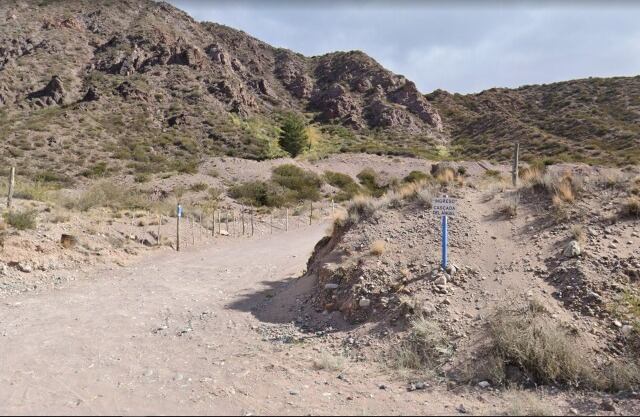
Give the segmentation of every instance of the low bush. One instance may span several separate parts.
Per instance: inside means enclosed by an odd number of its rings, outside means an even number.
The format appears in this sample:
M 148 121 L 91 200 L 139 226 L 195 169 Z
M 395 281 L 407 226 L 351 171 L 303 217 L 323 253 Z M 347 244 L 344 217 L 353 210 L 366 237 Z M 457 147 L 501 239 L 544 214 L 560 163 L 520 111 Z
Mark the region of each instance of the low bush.
M 274 168 L 271 181 L 252 181 L 236 185 L 230 188 L 228 193 L 230 197 L 238 200 L 244 203 L 258 207 L 279 207 L 296 203 L 302 200 L 307 200 L 316 201 L 320 199 L 320 190 L 322 185 L 322 181 L 319 176 L 314 173 L 304 170 L 294 165 L 288 164 Z
M 195 192 L 199 192 L 206 191 L 209 187 L 209 185 L 205 183 L 201 182 L 199 183 L 198 183 L 191 185 L 190 190 Z
M 430 175 L 421 171 L 419 171 L 415 170 L 410 172 L 407 176 L 403 178 L 403 182 L 408 183 L 406 182 L 411 183 L 422 182 L 428 180 L 430 177 Z
M 95 184 L 85 191 L 80 196 L 73 198 L 69 198 L 64 201 L 64 206 L 69 209 L 77 209 L 81 211 L 87 211 L 96 207 L 105 207 L 118 210 L 125 209 L 146 209 L 150 207 L 150 202 L 143 193 L 134 188 L 123 186 L 110 181 L 103 181 Z
M 322 180 L 318 175 L 312 172 L 304 170 L 292 164 L 284 164 L 273 169 L 272 177 L 272 181 L 286 188 L 295 192 L 295 198 L 299 200 L 308 200 L 317 201 L 320 197 L 320 189 L 322 185 Z
M 251 181 L 231 187 L 228 192 L 229 196 L 245 204 L 257 207 L 280 207 L 290 202 L 295 201 L 295 193 L 279 185 L 272 182 L 258 181 Z
M 373 169 L 369 168 L 364 168 L 357 176 L 362 186 L 367 190 L 369 194 L 375 197 L 381 197 L 386 191 L 387 187 L 380 185 L 378 181 L 378 175 Z
M 504 215 L 510 218 L 513 218 L 517 216 L 520 203 L 520 194 L 516 192 L 505 197 L 505 202 L 500 208 L 500 212 Z
M 19 230 L 35 229 L 36 225 L 36 219 L 37 215 L 36 211 L 32 210 L 26 211 L 12 211 L 5 213 L 4 217 L 6 222 L 11 226 Z
M 364 191 L 355 181 L 351 176 L 341 173 L 329 171 L 325 171 L 324 178 L 327 183 L 341 190 L 336 194 L 335 199 L 337 201 L 346 201 L 352 199 L 356 195 L 360 194 Z

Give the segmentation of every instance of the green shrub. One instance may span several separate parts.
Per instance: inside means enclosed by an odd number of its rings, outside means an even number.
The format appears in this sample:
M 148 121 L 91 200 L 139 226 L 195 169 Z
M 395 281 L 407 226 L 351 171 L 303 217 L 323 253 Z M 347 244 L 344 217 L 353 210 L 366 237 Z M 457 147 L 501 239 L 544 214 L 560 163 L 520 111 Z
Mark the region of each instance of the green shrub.
M 272 182 L 258 181 L 251 181 L 231 187 L 228 192 L 229 196 L 245 204 L 260 207 L 264 206 L 269 207 L 280 207 L 291 201 L 295 200 L 293 191 L 286 189 L 280 185 Z
M 140 173 L 135 175 L 134 179 L 136 183 L 145 183 L 149 181 L 150 179 L 150 175 L 146 173 Z
M 414 170 L 409 173 L 405 178 L 404 176 L 403 182 L 407 183 L 413 183 L 427 180 L 430 176 L 427 174 L 421 171 Z
M 295 198 L 298 200 L 310 200 L 317 201 L 320 197 L 320 189 L 322 185 L 322 180 L 318 175 L 312 172 L 304 170 L 292 164 L 284 164 L 273 169 L 272 177 L 272 181 L 286 188 L 295 192 Z
M 81 175 L 82 175 L 88 178 L 93 178 L 104 177 L 108 171 L 108 167 L 106 162 L 99 162 L 81 173 Z
M 171 163 L 171 168 L 180 173 L 189 174 L 196 174 L 198 171 L 198 162 L 193 160 L 176 160 Z
M 360 172 L 357 176 L 361 183 L 368 191 L 372 196 L 377 197 L 381 197 L 386 191 L 386 187 L 379 185 L 378 180 L 377 174 L 370 168 L 366 168 Z
M 14 197 L 18 199 L 30 200 L 39 201 L 47 201 L 49 192 L 57 188 L 50 184 L 40 183 L 20 182 L 16 184 L 16 188 L 14 193 Z
M 17 229 L 20 230 L 34 229 L 36 226 L 36 219 L 37 213 L 33 210 L 19 212 L 17 211 L 10 211 L 4 215 L 5 220 L 8 224 Z
M 35 182 L 48 183 L 61 186 L 68 186 L 73 185 L 73 179 L 66 175 L 60 174 L 50 171 L 40 171 L 34 177 Z
M 340 189 L 340 192 L 336 193 L 335 200 L 338 201 L 344 201 L 352 199 L 354 196 L 362 193 L 362 188 L 355 182 L 351 176 L 341 173 L 329 171 L 325 171 L 324 178 L 329 184 Z

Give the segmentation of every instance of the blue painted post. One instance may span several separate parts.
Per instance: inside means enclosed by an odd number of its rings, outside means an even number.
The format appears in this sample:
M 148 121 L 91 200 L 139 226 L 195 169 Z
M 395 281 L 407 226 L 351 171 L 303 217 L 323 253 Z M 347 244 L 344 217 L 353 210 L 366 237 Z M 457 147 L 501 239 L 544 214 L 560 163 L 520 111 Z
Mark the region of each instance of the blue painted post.
M 442 217 L 442 270 L 446 270 L 448 263 L 448 218 L 446 215 Z

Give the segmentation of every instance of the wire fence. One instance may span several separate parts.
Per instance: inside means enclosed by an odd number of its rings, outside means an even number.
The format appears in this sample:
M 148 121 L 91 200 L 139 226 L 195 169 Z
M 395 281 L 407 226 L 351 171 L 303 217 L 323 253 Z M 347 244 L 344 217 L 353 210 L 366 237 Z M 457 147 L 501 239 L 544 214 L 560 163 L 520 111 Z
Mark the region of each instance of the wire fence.
M 332 217 L 339 208 L 331 201 L 323 202 L 305 202 L 292 207 L 282 208 L 275 208 L 267 212 L 248 207 L 240 208 L 230 206 L 226 207 L 206 208 L 195 206 L 182 206 L 182 216 L 178 218 L 177 209 L 170 215 L 148 213 L 147 218 L 153 220 L 144 226 L 143 235 L 150 237 L 155 245 L 169 245 L 177 250 L 179 244 L 180 249 L 208 242 L 213 239 L 226 238 L 233 238 L 237 239 L 257 237 L 280 233 L 284 233 L 313 225 Z M 140 226 L 132 218 L 131 229 L 134 235 L 140 232 Z

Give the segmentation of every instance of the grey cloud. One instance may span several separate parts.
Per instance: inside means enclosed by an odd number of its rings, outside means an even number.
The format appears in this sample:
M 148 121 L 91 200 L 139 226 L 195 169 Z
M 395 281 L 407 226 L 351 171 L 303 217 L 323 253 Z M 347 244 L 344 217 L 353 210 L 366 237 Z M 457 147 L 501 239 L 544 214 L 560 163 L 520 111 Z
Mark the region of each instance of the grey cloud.
M 240 29 L 275 46 L 285 47 L 307 55 L 317 55 L 337 50 L 363 50 L 388 68 L 415 81 L 421 90 L 427 92 L 440 88 L 455 92 L 474 92 L 493 87 L 514 87 L 525 84 L 543 83 L 590 76 L 634 75 L 640 72 L 640 4 L 627 2 L 605 3 L 590 2 L 581 4 L 569 2 L 488 2 L 479 7 L 477 3 L 403 2 L 392 4 L 378 1 L 341 3 L 333 2 L 237 2 L 193 0 L 169 0 L 176 6 L 186 11 L 198 20 L 212 21 Z

